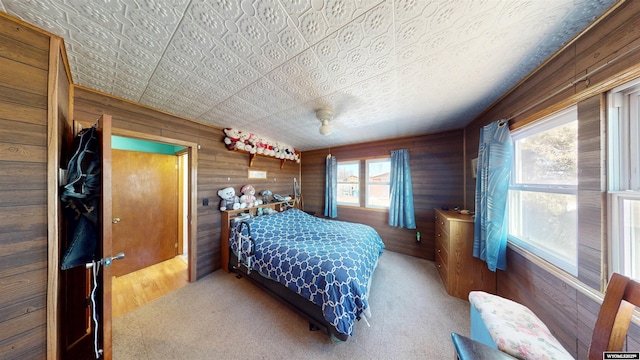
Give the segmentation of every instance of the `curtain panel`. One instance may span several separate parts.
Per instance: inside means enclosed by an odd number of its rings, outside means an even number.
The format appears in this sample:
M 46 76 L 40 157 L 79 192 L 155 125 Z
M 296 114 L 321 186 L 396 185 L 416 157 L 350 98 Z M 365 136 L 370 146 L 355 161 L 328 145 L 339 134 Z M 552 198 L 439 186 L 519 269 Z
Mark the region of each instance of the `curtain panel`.
M 513 146 L 507 120 L 498 120 L 487 125 L 480 129 L 480 138 L 479 142 L 475 199 L 475 220 L 473 256 L 479 258 L 487 263 L 488 268 L 493 272 L 497 269 L 506 270 L 506 253 L 508 228 L 507 223 L 507 200 L 510 181 Z
M 337 200 L 337 160 L 335 156 L 328 155 L 326 159 L 325 198 L 325 203 L 324 216 L 329 216 L 327 217 L 333 218 L 337 217 L 338 213 Z
M 405 149 L 391 151 L 390 197 L 389 218 L 389 226 L 405 227 L 409 229 L 416 229 L 414 210 L 411 175 L 409 157 L 409 152 Z

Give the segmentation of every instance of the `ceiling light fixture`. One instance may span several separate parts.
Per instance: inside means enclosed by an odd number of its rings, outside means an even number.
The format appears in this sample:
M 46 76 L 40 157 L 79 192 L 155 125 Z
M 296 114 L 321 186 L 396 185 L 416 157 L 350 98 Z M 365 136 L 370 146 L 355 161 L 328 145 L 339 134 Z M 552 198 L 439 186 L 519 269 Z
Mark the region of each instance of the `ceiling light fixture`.
M 332 127 L 329 123 L 329 122 L 333 117 L 333 111 L 328 109 L 319 109 L 317 110 L 316 111 L 316 115 L 317 119 L 321 121 L 322 124 L 319 129 L 319 133 L 322 135 L 328 135 L 332 132 Z

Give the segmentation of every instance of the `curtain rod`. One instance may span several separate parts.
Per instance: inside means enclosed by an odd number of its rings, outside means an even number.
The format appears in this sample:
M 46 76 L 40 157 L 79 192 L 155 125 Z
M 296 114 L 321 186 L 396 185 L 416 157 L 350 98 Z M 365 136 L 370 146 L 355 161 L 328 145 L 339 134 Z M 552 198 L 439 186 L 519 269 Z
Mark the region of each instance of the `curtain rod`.
M 636 46 L 630 49 L 625 52 L 601 65 L 588 74 L 586 74 L 573 81 L 540 100 L 528 106 L 514 114 L 505 118 L 509 121 L 538 106 L 550 99 L 572 87 L 581 82 L 586 82 L 586 85 L 589 86 L 590 82 L 589 78 L 595 74 L 596 74 L 605 68 L 627 56 L 640 48 L 640 45 L 636 45 Z

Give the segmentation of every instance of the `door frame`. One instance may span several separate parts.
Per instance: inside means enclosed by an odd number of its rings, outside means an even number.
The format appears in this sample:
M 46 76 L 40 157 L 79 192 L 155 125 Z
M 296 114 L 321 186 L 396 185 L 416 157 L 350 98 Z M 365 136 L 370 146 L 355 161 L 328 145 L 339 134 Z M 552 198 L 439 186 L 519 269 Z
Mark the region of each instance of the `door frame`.
M 59 213 L 58 209 L 59 161 L 58 152 L 60 132 L 58 128 L 59 120 L 52 116 L 48 128 L 48 136 L 51 142 L 48 151 L 48 204 L 49 209 L 48 220 L 48 259 L 47 294 L 47 359 L 51 360 L 59 358 L 60 353 L 58 332 L 60 321 L 59 303 L 60 298 L 58 273 L 60 248 L 59 249 L 58 225 Z M 146 134 L 128 130 L 112 127 L 112 135 L 127 137 L 186 147 L 188 153 L 189 163 L 187 188 L 189 193 L 188 199 L 189 203 L 187 216 L 189 221 L 188 232 L 188 281 L 193 282 L 197 280 L 197 176 L 198 150 L 199 146 L 197 143 L 155 135 Z M 107 219 L 103 216 L 102 221 L 106 221 L 111 224 L 111 213 Z M 104 350 L 106 355 L 111 354 L 111 349 Z M 111 294 L 110 284 L 108 289 L 104 288 Z M 112 319 L 104 319 L 110 324 Z M 108 340 L 109 347 L 112 342 Z M 111 337 L 111 333 L 105 336 Z M 111 331 L 110 326 L 107 331 Z M 107 306 L 111 306 L 110 302 Z
M 197 184 L 197 151 L 199 146 L 197 143 L 160 136 L 136 132 L 130 130 L 115 128 L 112 128 L 112 135 L 155 142 L 160 143 L 177 146 L 183 146 L 187 152 L 189 161 L 189 166 L 188 170 L 189 178 L 187 186 L 189 194 L 189 201 L 187 218 L 189 222 L 188 231 L 188 281 L 193 282 L 197 280 Z

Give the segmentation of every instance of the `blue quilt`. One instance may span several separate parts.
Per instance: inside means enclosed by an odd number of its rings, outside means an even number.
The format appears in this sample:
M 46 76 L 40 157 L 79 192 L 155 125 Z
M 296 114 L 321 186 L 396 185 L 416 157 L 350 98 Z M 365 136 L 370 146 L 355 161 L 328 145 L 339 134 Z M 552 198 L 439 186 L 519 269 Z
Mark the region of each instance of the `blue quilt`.
M 379 235 L 372 227 L 361 224 L 318 218 L 297 209 L 291 209 L 280 213 L 252 218 L 245 221 L 249 224 L 251 236 L 255 243 L 254 256 L 251 262 L 251 269 L 280 283 L 321 307 L 326 320 L 341 333 L 351 336 L 355 320 L 368 310 L 368 285 L 384 245 Z M 250 247 L 248 242 L 243 242 L 241 255 L 238 254 L 238 233 L 242 231 L 246 235 L 247 226 L 233 227 L 230 245 L 234 253 L 246 259 Z

